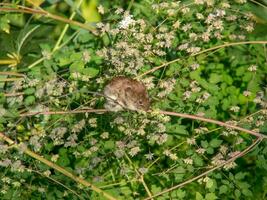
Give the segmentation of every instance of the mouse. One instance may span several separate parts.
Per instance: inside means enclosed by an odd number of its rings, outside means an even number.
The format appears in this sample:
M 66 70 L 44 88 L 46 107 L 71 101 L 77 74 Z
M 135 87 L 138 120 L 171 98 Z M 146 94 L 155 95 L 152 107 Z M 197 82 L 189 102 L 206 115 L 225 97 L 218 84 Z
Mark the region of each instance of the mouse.
M 106 95 L 106 102 L 104 106 L 107 110 L 117 112 L 125 109 L 137 111 L 137 110 L 141 110 L 145 111 L 149 110 L 150 104 L 150 102 L 147 90 L 144 84 L 138 81 L 128 77 L 122 76 L 118 76 L 113 78 L 112 78 L 104 88 L 103 93 L 105 97 Z

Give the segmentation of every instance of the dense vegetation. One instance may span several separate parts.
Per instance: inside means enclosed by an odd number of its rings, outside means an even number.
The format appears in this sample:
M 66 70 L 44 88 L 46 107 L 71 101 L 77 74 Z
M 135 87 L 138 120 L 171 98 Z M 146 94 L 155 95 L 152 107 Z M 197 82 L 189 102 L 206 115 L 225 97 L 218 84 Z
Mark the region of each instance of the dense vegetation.
M 266 19 L 267 7 L 263 1 L 228 0 L 205 0 L 159 1 L 151 0 L 129 1 L 67 0 L 63 1 L 49 0 L 4 0 L 0 5 L 0 180 L 0 199 L 183 199 L 209 200 L 218 199 L 267 199 L 267 93 L 267 50 Z M 93 92 L 101 93 L 106 83 L 114 77 L 120 75 L 129 76 L 143 82 L 147 87 L 151 101 L 151 112 L 137 111 L 107 112 L 103 110 L 105 99 Z

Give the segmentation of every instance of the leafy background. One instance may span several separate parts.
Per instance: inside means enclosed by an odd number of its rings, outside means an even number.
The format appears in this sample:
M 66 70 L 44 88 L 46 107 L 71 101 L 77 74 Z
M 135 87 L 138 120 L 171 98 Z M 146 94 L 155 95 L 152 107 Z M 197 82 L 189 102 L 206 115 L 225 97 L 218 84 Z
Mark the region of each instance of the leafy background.
M 1 93 L 0 130 L 19 145 L 9 145 L 4 141 L 0 143 L 1 191 L 1 199 L 106 199 L 103 194 L 68 177 L 59 169 L 53 169 L 29 152 L 34 152 L 79 177 L 89 182 L 117 199 L 145 199 L 174 186 L 183 183 L 181 187 L 162 194 L 153 199 L 266 199 L 267 188 L 266 139 L 257 144 L 251 152 L 233 162 L 225 164 L 223 168 L 208 174 L 189 184 L 184 183 L 233 157 L 253 143 L 253 137 L 245 133 L 194 120 L 159 114 L 159 110 L 202 115 L 209 118 L 235 123 L 247 129 L 266 134 L 267 130 L 266 113 L 267 52 L 266 47 L 266 1 L 203 1 L 183 1 L 179 3 L 172 1 L 54 1 L 3 1 L 0 11 L 0 56 L 1 72 L 0 87 Z M 72 110 L 99 109 L 103 108 L 104 98 L 91 92 L 101 92 L 108 80 L 117 75 L 136 77 L 147 85 L 152 103 L 152 113 L 134 112 L 127 111 L 115 113 L 82 113 L 70 114 Z M 63 111 L 66 113 L 53 115 L 29 114 L 35 112 L 47 112 L 50 111 Z M 234 43 L 229 47 L 222 47 L 199 54 L 200 50 L 208 49 L 227 43 Z M 135 23 L 124 28 L 122 23 L 129 14 Z M 262 41 L 262 44 L 251 43 L 244 45 L 243 41 Z M 207 21 L 209 14 L 217 15 L 214 20 L 211 16 L 211 25 Z M 29 14 L 21 13 L 25 7 L 32 9 Z M 147 74 L 150 69 L 164 65 L 160 69 Z M 231 3 L 231 8 L 223 7 L 223 3 Z M 208 37 L 206 30 L 212 27 L 211 33 Z M 47 15 L 37 14 L 40 10 Z

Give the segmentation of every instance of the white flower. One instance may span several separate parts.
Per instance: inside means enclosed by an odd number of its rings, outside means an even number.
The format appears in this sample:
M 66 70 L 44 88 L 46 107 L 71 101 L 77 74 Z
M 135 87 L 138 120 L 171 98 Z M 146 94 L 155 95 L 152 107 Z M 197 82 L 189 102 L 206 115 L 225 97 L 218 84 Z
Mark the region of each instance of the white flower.
M 240 108 L 241 107 L 236 106 L 232 106 L 230 109 L 230 111 L 237 112 L 239 112 Z
M 247 97 L 251 95 L 251 92 L 249 91 L 245 91 L 244 90 L 243 95 Z
M 122 29 L 127 29 L 129 26 L 135 22 L 136 21 L 131 18 L 134 16 L 130 15 L 126 15 L 128 16 L 125 16 L 123 20 L 119 22 L 119 26 L 118 27 Z
M 104 7 L 101 5 L 100 4 L 97 8 L 99 13 L 102 14 L 104 14 Z
M 182 160 L 185 162 L 183 163 L 191 165 L 193 164 L 193 160 L 189 158 L 187 158 Z
M 257 66 L 256 65 L 252 65 L 248 68 L 248 72 L 249 71 L 253 72 L 257 70 Z

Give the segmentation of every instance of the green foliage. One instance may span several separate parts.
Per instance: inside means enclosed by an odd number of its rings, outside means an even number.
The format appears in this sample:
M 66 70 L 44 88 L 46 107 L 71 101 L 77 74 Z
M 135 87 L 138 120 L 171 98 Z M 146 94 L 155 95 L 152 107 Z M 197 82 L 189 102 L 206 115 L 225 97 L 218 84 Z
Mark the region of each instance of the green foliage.
M 232 158 L 252 144 L 253 138 L 246 134 L 235 130 L 216 126 L 211 123 L 159 114 L 158 110 L 165 110 L 202 116 L 223 121 L 265 134 L 267 133 L 266 96 L 267 71 L 266 56 L 266 44 L 237 44 L 249 40 L 266 41 L 266 34 L 260 34 L 260 30 L 267 27 L 263 24 L 256 24 L 249 12 L 255 10 L 255 4 L 241 1 L 176 1 L 93 1 L 56 1 L 35 1 L 35 6 L 31 6 L 31 1 L 7 1 L 0 8 L 8 8 L 5 12 L 0 9 L 0 63 L 1 67 L 0 80 L 0 131 L 19 144 L 17 151 L 2 141 L 0 143 L 0 199 L 105 199 L 102 193 L 98 193 L 80 184 L 42 163 L 26 155 L 24 151 L 26 147 L 79 177 L 93 184 L 117 199 L 144 199 L 150 195 L 154 195 L 180 184 L 177 188 L 154 198 L 155 199 L 194 199 L 198 200 L 233 199 L 267 199 L 267 153 L 266 140 L 262 140 L 250 153 L 190 183 L 186 182 Z M 151 113 L 129 111 L 100 113 L 68 113 L 69 111 L 89 109 L 102 109 L 105 99 L 100 94 L 107 82 L 115 76 L 121 75 L 137 78 L 146 85 L 151 101 Z M 40 16 L 38 6 L 51 14 Z M 48 111 L 66 111 L 64 114 L 49 114 Z M 159 66 L 163 67 L 143 76 L 142 74 Z M 26 13 L 18 5 L 32 7 Z M 62 18 L 70 24 L 65 31 Z M 92 24 L 95 30 L 89 31 L 84 27 Z M 22 115 L 33 112 L 37 113 L 31 116 Z M 17 8 L 18 13 L 10 12 Z M 232 46 L 224 47 L 229 42 Z M 75 12 L 73 19 L 69 17 Z M 215 50 L 209 49 L 218 46 Z

